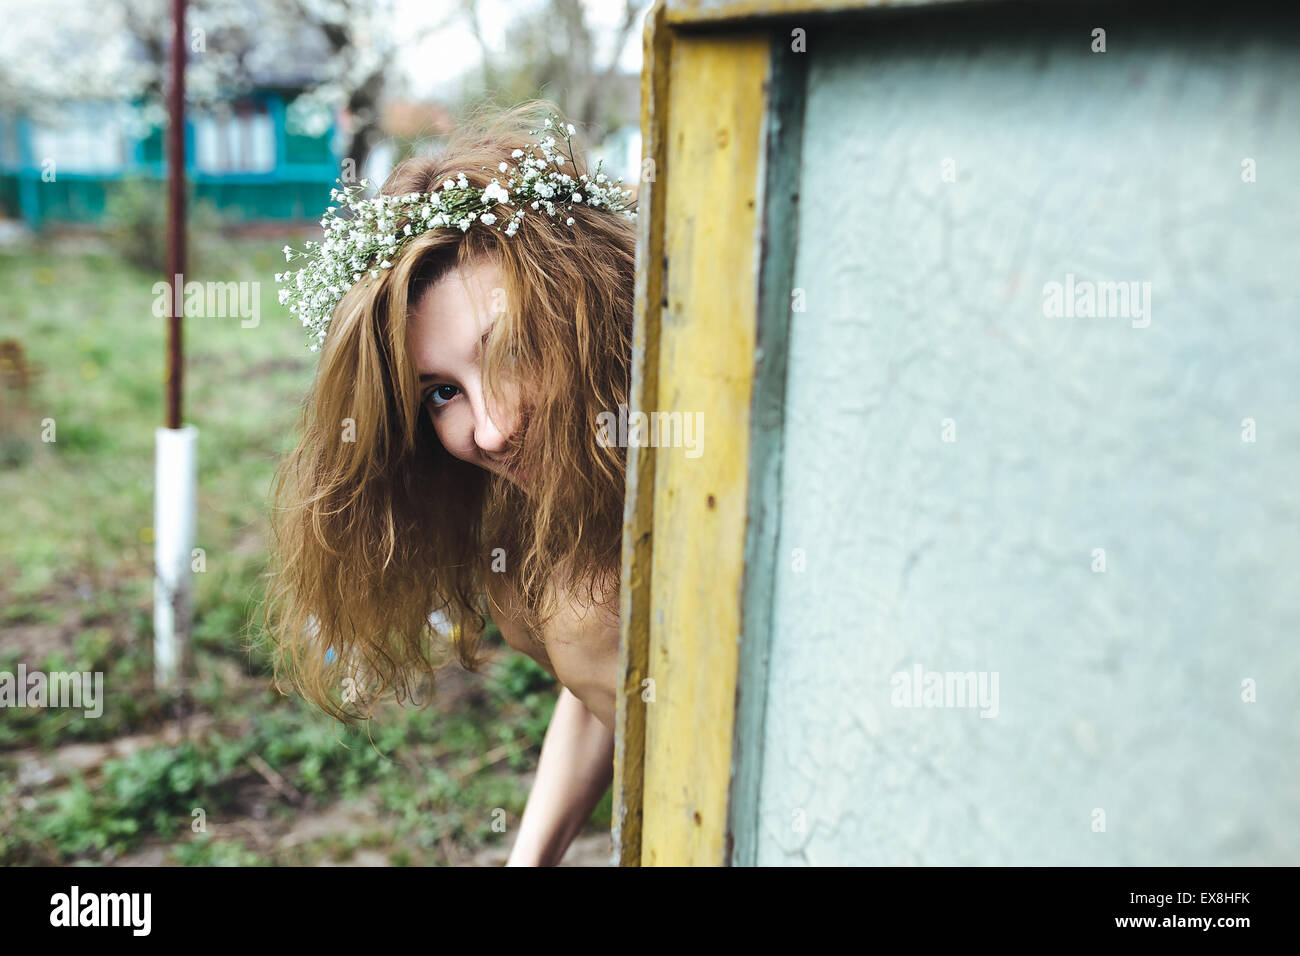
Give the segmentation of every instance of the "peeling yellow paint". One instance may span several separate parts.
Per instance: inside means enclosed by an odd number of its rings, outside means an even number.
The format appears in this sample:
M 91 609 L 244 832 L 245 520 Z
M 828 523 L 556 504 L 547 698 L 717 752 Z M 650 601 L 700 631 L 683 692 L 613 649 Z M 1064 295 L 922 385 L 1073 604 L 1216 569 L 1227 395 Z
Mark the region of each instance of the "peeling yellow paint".
M 648 328 L 658 327 L 658 377 L 654 410 L 703 414 L 703 455 L 689 459 L 679 447 L 654 449 L 652 541 L 649 620 L 628 622 L 633 632 L 648 622 L 648 677 L 654 681 L 655 701 L 646 705 L 641 862 L 645 865 L 723 865 L 735 702 L 746 508 L 749 426 L 756 332 L 763 97 L 769 66 L 769 34 L 675 35 L 668 51 L 668 147 L 657 186 L 667 192 L 663 216 L 650 226 L 663 231 L 665 297 L 642 302 Z M 635 555 L 630 569 L 634 576 L 647 557 Z

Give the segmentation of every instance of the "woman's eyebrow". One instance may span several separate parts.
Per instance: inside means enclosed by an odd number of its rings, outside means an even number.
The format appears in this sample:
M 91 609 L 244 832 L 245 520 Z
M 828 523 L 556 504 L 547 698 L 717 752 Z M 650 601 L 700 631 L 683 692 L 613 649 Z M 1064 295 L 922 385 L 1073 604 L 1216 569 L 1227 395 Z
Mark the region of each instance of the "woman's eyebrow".
M 417 380 L 422 383 L 434 379 L 446 377 L 436 372 L 427 372 L 425 373 L 420 373 Z M 492 323 L 480 338 L 480 345 L 485 344 L 496 323 Z

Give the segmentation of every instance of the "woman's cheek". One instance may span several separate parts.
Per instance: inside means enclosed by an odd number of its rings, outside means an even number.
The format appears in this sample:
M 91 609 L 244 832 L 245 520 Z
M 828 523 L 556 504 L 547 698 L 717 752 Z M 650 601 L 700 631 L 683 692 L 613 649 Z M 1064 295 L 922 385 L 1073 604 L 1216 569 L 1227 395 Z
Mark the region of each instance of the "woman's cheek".
M 430 407 L 429 413 L 434 425 L 435 432 L 441 444 L 449 453 L 458 458 L 462 457 L 461 450 L 456 446 L 453 435 L 442 415 Z
M 458 421 L 463 417 L 457 408 L 450 408 L 438 413 L 434 413 L 435 430 L 444 448 L 456 458 L 473 463 L 477 463 L 477 457 L 474 452 L 472 437 L 472 427 L 466 427 L 464 422 Z

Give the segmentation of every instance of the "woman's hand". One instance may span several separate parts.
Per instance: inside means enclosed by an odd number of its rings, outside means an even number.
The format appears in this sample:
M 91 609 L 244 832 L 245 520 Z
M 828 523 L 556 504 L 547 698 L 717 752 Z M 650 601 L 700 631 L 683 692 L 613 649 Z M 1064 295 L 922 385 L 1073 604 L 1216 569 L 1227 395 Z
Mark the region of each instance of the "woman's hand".
M 589 711 L 585 705 L 567 689 L 563 687 L 546 733 L 534 782 L 525 809 L 518 834 L 506 866 L 552 866 L 557 865 L 613 780 L 614 732 Z

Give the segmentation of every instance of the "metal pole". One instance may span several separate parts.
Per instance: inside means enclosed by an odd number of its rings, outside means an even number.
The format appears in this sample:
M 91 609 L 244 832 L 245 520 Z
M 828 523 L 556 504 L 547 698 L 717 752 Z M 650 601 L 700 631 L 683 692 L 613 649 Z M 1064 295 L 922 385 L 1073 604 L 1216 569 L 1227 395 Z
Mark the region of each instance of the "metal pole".
M 170 64 L 168 152 L 169 178 L 168 279 L 173 285 L 172 308 L 168 324 L 167 428 L 180 429 L 182 421 L 182 377 L 183 373 L 181 309 L 179 305 L 183 300 L 183 275 L 186 263 L 185 198 L 184 73 L 186 55 L 185 32 L 185 0 L 172 0 L 173 32 Z
M 155 684 L 156 688 L 183 689 L 187 667 L 192 616 L 192 581 L 191 550 L 194 539 L 197 490 L 197 428 L 182 425 L 182 327 L 185 257 L 185 124 L 184 120 L 185 0 L 172 0 L 173 28 L 169 92 L 168 169 L 169 183 L 168 280 L 172 288 L 172 308 L 168 317 L 167 394 L 166 426 L 156 429 L 155 494 L 154 524 L 155 538 L 154 638 Z

